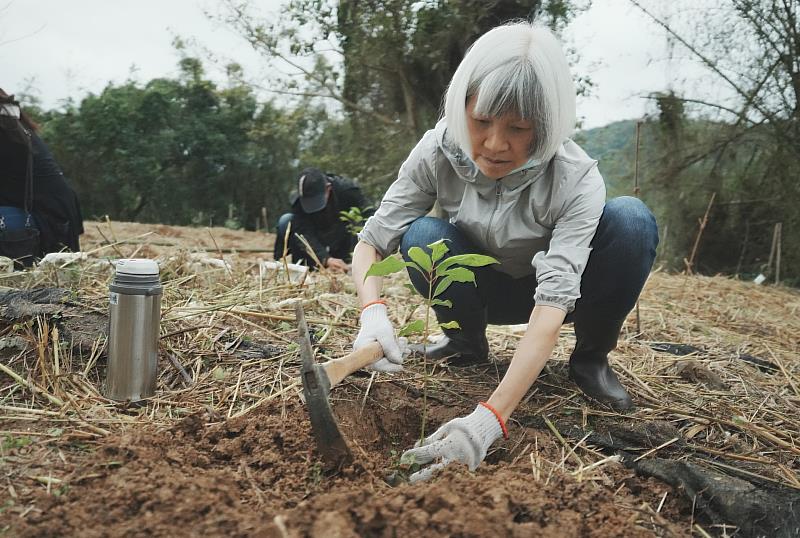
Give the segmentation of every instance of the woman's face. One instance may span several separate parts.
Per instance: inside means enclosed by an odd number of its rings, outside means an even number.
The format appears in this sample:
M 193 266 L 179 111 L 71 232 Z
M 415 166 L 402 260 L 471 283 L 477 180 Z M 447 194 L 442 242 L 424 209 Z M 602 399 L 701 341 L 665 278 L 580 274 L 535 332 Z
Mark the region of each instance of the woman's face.
M 534 138 L 533 123 L 529 120 L 524 120 L 517 115 L 509 113 L 498 117 L 493 117 L 477 115 L 474 111 L 476 96 L 471 96 L 468 101 L 466 109 L 468 128 L 472 150 L 472 158 L 484 175 L 491 179 L 499 179 L 507 175 L 515 169 L 523 165 L 529 160 L 530 152 Z

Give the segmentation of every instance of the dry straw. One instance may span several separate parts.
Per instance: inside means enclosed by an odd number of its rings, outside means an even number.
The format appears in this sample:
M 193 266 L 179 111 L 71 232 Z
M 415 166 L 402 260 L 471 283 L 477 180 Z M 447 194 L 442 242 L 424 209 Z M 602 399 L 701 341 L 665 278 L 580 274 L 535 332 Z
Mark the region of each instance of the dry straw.
M 104 238 L 84 246 L 91 256 L 68 266 L 5 278 L 0 285 L 65 287 L 73 291 L 84 313 L 106 313 L 109 264 L 101 255 L 159 257 L 164 287 L 160 372 L 157 396 L 138 408 L 106 400 L 102 392 L 105 363 L 103 334 L 80 346 L 64 339 L 64 323 L 45 316 L 3 325 L 2 342 L 22 341 L 24 346 L 3 349 L 0 378 L 0 439 L 19 438 L 20 432 L 90 441 L 142 424 L 167 425 L 196 411 L 209 411 L 220 420 L 243 416 L 268 401 L 300 398 L 293 302 L 302 300 L 321 357 L 335 358 L 349 351 L 357 329 L 358 303 L 348 275 L 316 274 L 298 286 L 279 271 L 260 275 L 255 251 L 225 254 L 227 243 L 209 231 L 205 241 L 176 241 L 172 247 L 158 234 L 135 234 L 121 239 L 116 225 L 97 225 Z M 793 290 L 755 285 L 721 277 L 679 276 L 653 273 L 641 300 L 641 333 L 635 337 L 633 323 L 628 324 L 611 361 L 640 408 L 624 421 L 665 421 L 677 428 L 687 457 L 719 458 L 719 465 L 740 464 L 745 472 L 798 489 L 800 377 L 799 369 L 800 294 Z M 585 424 L 616 414 L 588 403 L 565 376 L 565 365 L 574 342 L 571 328 L 565 327 L 550 364 L 519 408 L 518 416 L 549 416 L 539 436 L 555 435 L 563 446 L 560 462 L 545 462 L 538 438 L 516 443 L 512 456 L 530 461 L 535 479 L 546 480 L 560 469 L 591 480 L 617 461 L 581 440 L 564 438 L 554 424 L 561 417 L 576 417 Z M 518 327 L 490 327 L 489 336 L 495 360 L 491 368 L 457 370 L 436 366 L 428 380 L 428 398 L 471 410 L 475 402 L 486 398 L 500 379 L 523 331 Z M 421 394 L 424 379 L 421 361 L 411 358 L 404 373 L 351 379 L 340 389 L 343 394 L 355 390 L 361 408 L 380 383 L 400 384 L 411 394 Z M 399 326 L 424 314 L 403 284 L 406 278 L 399 274 L 386 280 L 391 314 Z M 655 342 L 693 346 L 693 354 L 682 356 L 652 349 Z M 638 456 L 657 456 L 679 445 L 674 438 Z M 222 267 L 198 262 L 198 250 L 227 263 Z

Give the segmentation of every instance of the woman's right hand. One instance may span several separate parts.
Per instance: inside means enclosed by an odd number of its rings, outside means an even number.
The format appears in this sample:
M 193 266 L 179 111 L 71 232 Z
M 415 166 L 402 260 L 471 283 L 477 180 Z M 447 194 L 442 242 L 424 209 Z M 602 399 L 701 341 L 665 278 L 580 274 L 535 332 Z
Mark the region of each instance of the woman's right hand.
M 394 372 L 401 371 L 404 355 L 402 347 L 404 339 L 399 342 L 395 337 L 394 327 L 388 317 L 386 306 L 380 302 L 368 306 L 362 312 L 360 318 L 360 329 L 352 348 L 356 350 L 374 341 L 380 343 L 385 356 L 371 365 L 371 369 L 384 372 Z

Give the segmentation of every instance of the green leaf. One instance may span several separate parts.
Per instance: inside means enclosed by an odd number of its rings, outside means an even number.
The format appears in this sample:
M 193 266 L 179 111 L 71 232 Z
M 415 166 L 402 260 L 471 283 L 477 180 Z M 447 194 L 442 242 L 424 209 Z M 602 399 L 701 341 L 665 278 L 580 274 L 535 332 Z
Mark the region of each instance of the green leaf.
M 452 302 L 449 300 L 432 299 L 431 302 L 431 306 L 445 306 L 449 308 L 452 308 Z
M 454 321 L 451 321 L 439 324 L 439 326 L 443 329 L 460 329 L 460 325 L 457 321 L 453 320 Z
M 446 270 L 454 265 L 459 265 L 469 267 L 480 267 L 499 263 L 496 259 L 490 256 L 475 254 L 463 254 L 449 257 L 440 264 L 438 266 L 436 272 L 440 277 Z
M 453 281 L 465 283 L 466 282 L 475 282 L 475 277 L 473 272 L 469 269 L 462 267 L 458 267 L 447 270 L 443 275 L 452 279 Z
M 365 276 L 365 279 L 370 276 L 384 276 L 405 270 L 406 264 L 394 256 L 390 256 L 379 262 L 373 263 L 370 267 Z
M 412 268 L 418 272 L 427 280 L 429 277 L 429 272 L 426 271 L 416 263 L 412 261 L 413 262 L 404 262 L 406 267 Z
M 431 257 L 420 248 L 415 246 L 410 248 L 408 252 L 408 256 L 417 264 L 423 269 L 429 273 L 432 269 L 432 262 Z
M 444 239 L 440 240 L 428 245 L 431 250 L 431 259 L 434 263 L 441 259 L 449 250 L 446 244 Z
M 422 334 L 424 331 L 424 322 L 421 320 L 414 320 L 399 330 L 398 335 L 401 336 L 407 336 L 415 334 Z
M 433 297 L 437 297 L 446 290 L 453 281 L 453 279 L 448 276 L 443 277 L 445 278 L 440 279 L 437 285 L 433 294 Z
M 418 293 L 415 287 L 411 283 L 407 283 L 403 285 L 414 295 L 417 295 Z

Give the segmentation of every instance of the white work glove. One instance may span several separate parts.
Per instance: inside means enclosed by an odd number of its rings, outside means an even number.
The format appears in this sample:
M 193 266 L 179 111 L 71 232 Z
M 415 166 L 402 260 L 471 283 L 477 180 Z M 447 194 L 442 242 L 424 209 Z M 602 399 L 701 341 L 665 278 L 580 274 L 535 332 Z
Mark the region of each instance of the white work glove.
M 449 421 L 422 442 L 416 442 L 415 447 L 403 453 L 401 457 L 401 463 L 410 463 L 425 464 L 440 460 L 411 475 L 409 479 L 411 483 L 427 480 L 436 472 L 453 462 L 465 463 L 471 471 L 475 470 L 485 457 L 490 446 L 504 434 L 501 424 L 492 411 L 482 405 L 478 405 L 470 415 Z
M 360 330 L 353 345 L 354 351 L 376 340 L 381 346 L 385 356 L 368 367 L 374 370 L 384 372 L 395 372 L 402 371 L 402 366 L 404 354 L 408 354 L 407 345 L 407 340 L 403 338 L 398 341 L 395 337 L 394 329 L 388 317 L 386 306 L 380 302 L 369 306 L 362 311 L 360 318 Z

